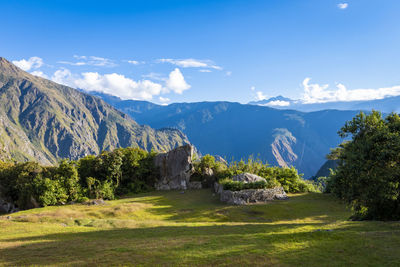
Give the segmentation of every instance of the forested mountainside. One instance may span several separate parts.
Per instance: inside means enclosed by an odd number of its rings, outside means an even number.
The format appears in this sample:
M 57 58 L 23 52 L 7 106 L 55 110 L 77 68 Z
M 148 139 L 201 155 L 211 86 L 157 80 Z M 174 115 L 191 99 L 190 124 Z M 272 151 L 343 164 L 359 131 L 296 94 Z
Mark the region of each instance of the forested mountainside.
M 229 160 L 233 159 L 238 160 L 253 155 L 273 165 L 286 166 L 294 166 L 308 178 L 314 175 L 325 162 L 325 156 L 342 141 L 337 133 L 340 128 L 358 112 L 356 111 L 349 111 L 327 110 L 307 113 L 291 110 L 281 110 L 260 106 L 226 102 L 177 103 L 166 106 L 157 105 L 146 101 L 123 100 L 112 96 L 96 93 L 100 97 L 120 110 L 128 114 L 139 123 L 144 123 L 156 128 L 163 127 L 173 127 L 184 132 L 202 154 L 208 154 L 219 155 Z
M 141 126 L 132 119 L 97 97 L 86 94 L 79 91 L 30 74 L 18 68 L 4 58 L 0 58 L 0 159 L 12 159 L 20 161 L 36 160 L 44 164 L 51 164 L 62 158 L 76 159 L 89 154 L 97 154 L 103 150 L 108 150 L 120 147 L 134 146 L 149 150 L 153 148 L 157 151 L 167 151 L 175 147 L 189 142 L 187 138 L 181 131 L 169 129 L 156 130 L 148 126 Z

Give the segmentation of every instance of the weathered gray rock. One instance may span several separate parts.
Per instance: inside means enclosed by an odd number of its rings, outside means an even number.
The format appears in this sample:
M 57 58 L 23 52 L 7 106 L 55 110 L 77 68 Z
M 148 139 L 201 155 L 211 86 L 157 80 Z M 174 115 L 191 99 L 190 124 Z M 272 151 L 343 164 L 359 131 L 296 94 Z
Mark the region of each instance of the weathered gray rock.
M 202 174 L 204 176 L 208 177 L 212 177 L 214 174 L 214 172 L 212 168 L 205 168 Z
M 288 199 L 286 193 L 282 187 L 275 187 L 277 188 L 265 189 L 251 189 L 236 191 L 222 190 L 220 194 L 220 200 L 229 204 L 240 205 L 244 205 L 252 203 L 268 202 L 274 200 L 283 200 Z
M 190 145 L 185 145 L 174 149 L 168 152 L 157 155 L 154 160 L 155 165 L 159 170 L 160 176 L 158 180 L 155 184 L 156 190 L 186 190 L 189 186 L 189 182 L 190 178 L 194 171 L 193 164 L 192 165 L 193 147 Z
M 104 205 L 107 203 L 102 199 L 94 199 L 96 200 L 91 200 L 84 203 L 84 204 L 89 206 L 96 205 Z
M 220 194 L 221 194 L 221 193 L 223 190 L 223 186 L 217 182 L 215 182 L 214 185 L 214 189 L 215 193 Z
M 6 200 L 0 199 L 0 214 L 9 213 L 11 213 L 19 211 L 19 209 L 13 203 L 5 201 Z
M 9 201 L 2 197 L 1 192 L 1 185 L 0 187 L 0 214 L 9 213 L 11 213 L 19 211 L 19 210 L 15 204 L 10 201 Z
M 233 181 L 237 181 L 245 183 L 250 183 L 262 181 L 266 181 L 267 180 L 263 178 L 254 174 L 248 173 L 242 173 L 237 175 L 232 178 Z
M 198 181 L 190 181 L 188 185 L 189 189 L 202 189 L 202 183 Z

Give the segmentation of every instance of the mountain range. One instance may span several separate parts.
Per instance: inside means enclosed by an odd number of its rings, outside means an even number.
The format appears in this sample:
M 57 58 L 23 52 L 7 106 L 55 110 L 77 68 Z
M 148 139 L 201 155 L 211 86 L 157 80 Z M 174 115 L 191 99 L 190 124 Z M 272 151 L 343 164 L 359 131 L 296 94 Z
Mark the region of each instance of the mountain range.
M 190 140 L 202 154 L 220 155 L 228 160 L 235 159 L 235 160 L 246 159 L 251 155 L 273 165 L 286 166 L 295 166 L 307 178 L 313 176 L 326 161 L 325 156 L 342 141 L 337 132 L 344 124 L 348 120 L 357 114 L 357 111 L 326 110 L 314 112 L 302 112 L 294 110 L 281 110 L 263 106 L 226 102 L 175 103 L 166 106 L 158 105 L 146 101 L 122 100 L 116 97 L 100 93 L 93 93 L 123 112 L 128 114 L 139 123 L 147 124 L 154 128 L 167 127 L 172 127 L 180 130 L 186 134 Z
M 190 142 L 181 131 L 174 129 L 166 129 L 156 130 L 148 126 L 140 125 L 130 117 L 119 111 L 99 98 L 30 74 L 20 69 L 5 59 L 0 57 L 0 159 L 11 159 L 19 161 L 36 160 L 43 164 L 53 164 L 62 158 L 76 159 L 89 154 L 97 154 L 103 150 L 110 150 L 115 148 L 128 146 L 139 147 L 147 150 L 166 151 Z
M 375 100 L 351 101 L 342 101 L 319 103 L 305 103 L 300 100 L 295 100 L 281 96 L 275 97 L 263 100 L 248 102 L 252 105 L 265 106 L 270 107 L 278 109 L 291 109 L 306 112 L 318 111 L 327 109 L 346 110 L 369 111 L 373 109 L 378 110 L 384 113 L 396 112 L 400 112 L 400 96 L 393 96 Z
M 36 160 L 44 164 L 53 164 L 62 158 L 76 159 L 89 154 L 97 154 L 104 150 L 130 146 L 139 147 L 147 150 L 166 151 L 189 142 L 193 144 L 201 154 L 209 154 L 221 156 L 229 161 L 234 160 L 246 159 L 250 156 L 266 161 L 272 165 L 287 166 L 295 166 L 307 178 L 314 176 L 326 161 L 325 156 L 333 148 L 343 141 L 337 134 L 338 130 L 361 110 L 377 109 L 383 112 L 400 111 L 400 97 L 389 97 L 385 99 L 370 101 L 336 102 L 313 104 L 306 104 L 280 96 L 266 100 L 244 104 L 223 101 L 188 103 L 176 103 L 164 106 L 145 101 L 125 100 L 106 94 L 93 92 L 89 94 L 30 74 L 18 68 L 5 59 L 0 57 L 0 159 L 13 159 L 19 161 Z

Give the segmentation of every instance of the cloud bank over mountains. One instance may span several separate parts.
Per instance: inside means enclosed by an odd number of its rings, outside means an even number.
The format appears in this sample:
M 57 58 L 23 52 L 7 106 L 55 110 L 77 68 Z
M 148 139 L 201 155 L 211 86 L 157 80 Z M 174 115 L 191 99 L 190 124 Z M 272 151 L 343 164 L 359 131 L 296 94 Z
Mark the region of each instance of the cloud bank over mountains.
M 159 96 L 158 100 L 162 103 L 166 103 L 171 100 L 167 97 L 161 95 L 172 93 L 180 94 L 192 87 L 187 82 L 183 74 L 179 68 L 172 69 L 166 78 L 161 74 L 156 77 L 153 74 L 138 80 L 135 80 L 124 75 L 115 72 L 103 74 L 96 72 L 72 72 L 69 68 L 61 67 L 51 75 L 47 75 L 42 71 L 38 69 L 44 65 L 43 58 L 37 57 L 30 57 L 32 58 L 13 61 L 15 65 L 26 71 L 30 71 L 31 74 L 52 80 L 58 83 L 90 92 L 95 91 L 117 96 L 125 100 L 129 99 L 138 100 L 153 100 L 155 96 Z M 75 61 L 58 61 L 57 63 L 64 65 L 77 66 L 113 67 L 118 66 L 113 60 L 101 57 L 89 56 L 82 56 L 74 55 Z M 143 61 L 127 60 L 127 63 L 133 65 L 146 64 Z
M 296 100 L 291 100 L 295 103 L 310 104 L 337 102 L 364 101 L 382 99 L 388 97 L 400 95 L 400 86 L 385 87 L 374 89 L 373 88 L 367 89 L 349 89 L 344 85 L 338 82 L 333 89 L 329 84 L 323 84 L 311 83 L 311 78 L 308 77 L 303 80 L 302 85 L 303 92 L 300 98 Z M 275 106 L 284 107 L 288 107 L 291 105 L 291 101 L 271 99 L 271 101 L 262 104 L 262 105 L 274 107 Z M 255 93 L 254 98 L 257 102 L 269 99 L 262 91 L 255 91 L 255 87 L 252 87 L 253 94 Z
M 184 77 L 178 68 L 177 68 L 169 74 L 169 78 L 165 80 L 165 84 L 158 83 L 147 79 L 137 80 L 136 81 L 121 74 L 114 73 L 101 75 L 97 72 L 86 72 L 79 74 L 72 74 L 71 71 L 67 69 L 57 70 L 51 78 L 53 81 L 73 87 L 82 89 L 86 91 L 92 91 L 101 92 L 120 97 L 120 98 L 125 100 L 129 99 L 140 100 L 152 100 L 154 96 L 158 96 L 162 94 L 166 94 L 172 92 L 179 94 L 190 88 L 190 85 L 186 82 Z
M 159 59 L 155 61 L 158 63 L 167 63 L 177 66 L 167 74 L 151 73 L 148 75 L 142 75 L 142 78 L 135 80 L 123 74 L 115 72 L 106 73 L 102 74 L 97 71 L 73 72 L 66 68 L 61 66 L 51 74 L 44 73 L 41 68 L 46 66 L 42 58 L 35 56 L 28 59 L 14 60 L 13 63 L 22 69 L 29 72 L 34 75 L 50 79 L 58 83 L 81 89 L 87 91 L 94 91 L 101 92 L 117 96 L 123 99 L 146 100 L 155 100 L 164 103 L 168 102 L 170 98 L 165 95 L 172 93 L 180 95 L 192 87 L 186 80 L 180 68 L 199 68 L 199 72 L 210 72 L 213 70 L 223 70 L 223 68 L 217 65 L 212 60 L 180 59 Z M 311 83 L 311 78 L 308 77 L 303 80 L 302 85 L 303 92 L 296 103 L 311 104 L 344 101 L 363 101 L 381 99 L 387 97 L 400 95 L 400 85 L 390 87 L 358 89 L 348 89 L 343 83 L 337 83 L 333 88 L 328 84 Z M 73 55 L 74 61 L 57 61 L 61 65 L 96 67 L 113 67 L 118 66 L 116 61 L 102 57 L 90 56 L 83 56 Z M 290 101 L 279 99 L 272 99 L 271 101 L 262 105 L 271 106 L 290 107 Z M 262 101 L 269 98 L 266 94 L 252 86 L 251 89 L 253 98 L 258 101 Z M 120 61 L 130 65 L 136 65 L 147 64 L 143 61 L 130 60 Z M 46 65 L 53 68 L 54 66 Z
M 323 85 L 315 84 L 310 83 L 311 78 L 305 78 L 302 84 L 304 91 L 303 96 L 301 100 L 305 103 L 321 103 L 343 101 L 373 100 L 380 99 L 391 96 L 396 96 L 400 95 L 400 86 L 387 87 L 375 89 L 347 89 L 345 85 L 338 83 L 334 89 L 330 89 L 328 84 Z
M 44 65 L 42 58 L 38 57 L 34 56 L 36 57 L 30 57 L 27 61 L 26 59 L 16 60 L 12 61 L 13 64 L 25 71 L 30 71 L 28 70 L 37 69 Z

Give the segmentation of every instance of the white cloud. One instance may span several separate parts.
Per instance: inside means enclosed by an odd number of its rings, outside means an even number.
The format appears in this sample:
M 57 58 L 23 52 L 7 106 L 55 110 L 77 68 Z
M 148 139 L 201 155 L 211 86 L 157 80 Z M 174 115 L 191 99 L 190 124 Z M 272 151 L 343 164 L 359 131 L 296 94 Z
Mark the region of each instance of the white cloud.
M 55 72 L 51 78 L 54 82 L 65 85 L 73 87 L 75 87 L 74 81 L 75 79 L 72 74 L 68 69 L 62 68 L 64 69 L 62 69 L 55 71 Z
M 100 91 L 109 94 L 117 96 L 123 99 L 136 99 L 151 100 L 154 95 L 159 95 L 162 91 L 162 85 L 153 82 L 148 80 L 135 81 L 120 74 L 115 73 L 102 75 L 96 72 L 87 72 L 81 74 L 82 77 L 74 81 L 75 86 L 82 89 L 89 91 Z
M 38 57 L 34 56 L 36 57 L 30 57 L 28 60 L 22 59 L 18 61 L 12 61 L 13 64 L 25 71 L 28 71 L 32 69 L 37 69 L 41 67 L 44 64 L 42 58 Z
M 73 57 L 77 59 L 81 59 L 85 60 L 88 58 L 85 56 L 73 55 Z
M 169 98 L 165 98 L 161 96 L 160 95 L 159 100 L 160 102 L 165 103 L 170 101 L 170 99 Z
M 250 89 L 252 92 L 253 97 L 258 101 L 264 100 L 268 98 L 267 97 L 262 91 L 256 91 L 256 87 L 255 86 L 251 86 Z
M 348 8 L 348 3 L 340 3 L 336 6 L 340 9 L 344 9 Z
M 264 92 L 258 91 L 256 93 L 256 99 L 259 101 L 267 99 L 267 96 L 262 93 Z
M 169 63 L 184 68 L 207 68 L 211 69 L 222 70 L 222 67 L 216 65 L 213 61 L 209 60 L 199 60 L 190 58 L 188 59 L 161 59 L 157 60 L 158 62 L 163 63 Z
M 136 81 L 118 73 L 105 74 L 103 75 L 96 72 L 87 72 L 79 74 L 74 74 L 69 70 L 64 68 L 56 71 L 51 79 L 56 82 L 62 84 L 72 87 L 82 89 L 86 91 L 94 91 L 101 92 L 117 96 L 123 99 L 150 100 L 155 96 L 170 92 L 171 91 L 180 94 L 185 90 L 189 89 L 191 87 L 186 82 L 182 74 L 178 68 L 171 72 L 168 79 L 164 79 L 165 85 L 145 79 Z M 162 101 L 168 102 L 169 99 L 160 96 L 159 100 Z
M 276 101 L 271 101 L 265 104 L 265 106 L 290 106 L 290 102 L 289 101 L 275 100 Z
M 173 91 L 178 94 L 182 94 L 183 92 L 191 87 L 189 84 L 187 84 L 181 72 L 178 68 L 175 68 L 169 75 L 169 77 L 167 81 L 166 82 L 167 87 Z
M 111 59 L 103 58 L 104 57 L 90 56 L 84 56 L 74 55 L 73 57 L 79 61 L 74 62 L 66 61 L 58 61 L 58 63 L 63 64 L 75 66 L 85 66 L 85 65 L 89 66 L 108 67 L 113 67 L 118 66 Z
M 162 81 L 166 81 L 166 78 L 160 73 L 150 72 L 152 73 L 142 75 L 143 79 L 144 78 L 155 80 Z
M 226 71 L 225 75 L 227 76 L 231 76 L 232 75 L 232 71 Z
M 145 62 L 144 61 L 132 60 L 128 60 L 125 62 L 129 62 L 127 63 L 134 65 L 144 64 Z
M 198 71 L 204 73 L 208 73 L 213 72 L 211 70 L 207 69 L 201 69 Z
M 49 78 L 48 76 L 41 71 L 37 70 L 30 73 L 33 75 L 47 79 Z
M 303 103 L 320 103 L 340 101 L 346 101 L 369 100 L 382 99 L 389 96 L 395 96 L 400 95 L 400 86 L 396 86 L 383 88 L 373 89 L 355 89 L 349 90 L 342 84 L 338 83 L 335 89 L 330 89 L 328 84 L 323 85 L 315 84 L 310 84 L 310 78 L 306 78 L 303 82 L 304 93 L 302 100 Z

